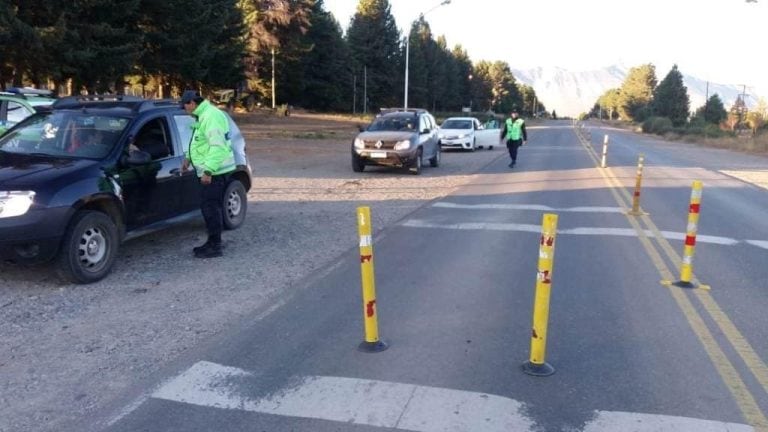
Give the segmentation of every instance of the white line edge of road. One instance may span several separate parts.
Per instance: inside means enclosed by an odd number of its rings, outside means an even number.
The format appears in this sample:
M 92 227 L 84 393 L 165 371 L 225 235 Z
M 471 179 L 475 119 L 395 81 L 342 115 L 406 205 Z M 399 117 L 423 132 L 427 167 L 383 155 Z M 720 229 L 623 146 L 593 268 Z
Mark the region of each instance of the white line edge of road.
M 420 432 L 457 431 L 470 431 L 481 430 L 485 432 L 534 431 L 537 424 L 524 414 L 524 404 L 511 398 L 483 393 L 391 382 L 355 378 L 315 376 L 297 378 L 289 385 L 263 398 L 251 398 L 246 394 L 247 386 L 241 381 L 253 373 L 237 368 L 201 361 L 165 384 L 152 394 L 152 398 L 207 407 L 339 422 Z M 683 431 L 708 432 L 753 432 L 753 428 L 747 425 L 683 417 L 625 412 L 595 411 L 594 418 L 585 425 L 584 432 L 634 431 L 673 432 Z

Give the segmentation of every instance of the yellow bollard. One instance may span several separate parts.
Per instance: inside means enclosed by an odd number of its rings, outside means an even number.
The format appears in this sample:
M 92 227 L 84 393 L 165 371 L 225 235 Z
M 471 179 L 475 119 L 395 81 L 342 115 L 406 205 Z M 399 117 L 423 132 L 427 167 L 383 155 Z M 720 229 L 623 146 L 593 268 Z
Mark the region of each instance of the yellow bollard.
M 695 248 L 696 239 L 702 194 L 702 182 L 697 180 L 693 182 L 690 200 L 688 222 L 686 233 L 685 243 L 680 273 L 680 280 L 672 285 L 687 288 L 694 288 L 695 286 L 691 281 L 693 272 L 692 265 Z
M 601 163 L 601 167 L 604 168 L 606 167 L 606 163 L 608 147 L 608 143 L 609 139 L 607 133 L 605 136 L 604 134 L 604 139 L 602 151 Z
M 550 376 L 556 371 L 551 365 L 545 362 L 546 350 L 546 343 L 549 309 L 552 274 L 558 216 L 554 214 L 544 214 L 542 224 L 542 231 L 540 243 L 537 279 L 536 285 L 530 355 L 530 359 L 521 366 L 525 374 L 537 376 Z
M 640 154 L 638 158 L 638 163 L 635 188 L 633 196 L 633 203 L 632 210 L 627 213 L 630 215 L 640 216 L 647 214 L 640 210 L 639 202 L 640 200 L 642 177 L 643 173 L 644 161 L 644 155 Z
M 363 311 L 365 338 L 363 342 L 359 345 L 358 350 L 366 352 L 378 352 L 388 349 L 387 344 L 380 340 L 378 330 L 373 257 L 372 232 L 370 213 L 370 207 L 358 207 L 357 212 L 359 239 L 361 270 L 363 305 Z

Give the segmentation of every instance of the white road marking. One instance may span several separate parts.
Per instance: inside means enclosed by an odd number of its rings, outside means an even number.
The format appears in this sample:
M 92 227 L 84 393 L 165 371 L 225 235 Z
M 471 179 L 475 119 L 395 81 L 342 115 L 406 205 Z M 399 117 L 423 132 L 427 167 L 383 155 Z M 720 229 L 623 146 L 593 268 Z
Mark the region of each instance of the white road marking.
M 756 240 L 746 240 L 747 243 L 764 249 L 768 249 L 768 241 Z
M 532 429 L 533 423 L 520 412 L 522 404 L 514 400 L 494 395 L 389 382 L 351 378 L 314 376 L 298 379 L 290 386 L 262 399 L 252 399 L 242 393 L 243 386 L 238 386 L 238 379 L 251 375 L 246 371 L 209 362 L 198 362 L 189 369 L 156 391 L 151 397 L 203 406 L 241 410 L 276 415 L 317 419 L 365 425 L 427 432 L 438 431 L 464 431 L 481 430 L 489 432 L 527 431 Z
M 598 411 L 596 419 L 586 424 L 582 432 L 612 432 L 616 431 L 631 432 L 651 431 L 656 432 L 679 432 L 683 431 L 708 432 L 724 431 L 733 432 L 750 432 L 755 431 L 753 427 L 741 424 L 720 422 L 682 417 L 623 412 Z
M 352 378 L 313 376 L 296 379 L 291 385 L 261 399 L 254 399 L 245 394 L 248 387 L 242 380 L 254 374 L 244 370 L 202 361 L 168 382 L 153 394 L 153 398 L 203 406 L 268 414 L 333 421 L 419 432 L 445 432 L 482 431 L 487 432 L 534 431 L 537 424 L 523 413 L 524 404 L 511 398 L 482 393 L 390 382 Z M 753 428 L 746 425 L 682 417 L 624 412 L 596 411 L 594 419 L 585 424 L 584 432 L 628 431 L 632 432 L 754 432 Z
M 444 202 L 436 202 L 432 207 L 457 209 L 478 210 L 498 209 L 499 210 L 529 210 L 538 211 L 561 212 L 607 213 L 625 213 L 627 210 L 617 207 L 598 207 L 600 206 L 590 207 L 583 206 L 581 207 L 557 208 L 543 205 L 529 204 L 460 204 Z
M 541 225 L 505 223 L 465 222 L 447 224 L 437 224 L 417 219 L 412 219 L 401 223 L 401 226 L 419 228 L 447 229 L 456 230 L 479 230 L 502 231 L 509 231 L 541 233 Z M 569 229 L 558 229 L 556 233 L 567 235 L 602 235 L 632 237 L 637 237 L 637 232 L 631 228 L 610 228 L 588 227 L 578 227 Z M 697 235 L 696 239 L 697 243 L 708 243 L 732 246 L 740 243 L 739 240 L 725 237 L 702 235 Z M 662 231 L 664 238 L 671 240 L 685 240 L 686 233 Z M 768 248 L 768 242 L 763 242 L 752 240 L 748 240 L 747 243 Z M 645 229 L 646 236 L 653 237 L 653 232 Z

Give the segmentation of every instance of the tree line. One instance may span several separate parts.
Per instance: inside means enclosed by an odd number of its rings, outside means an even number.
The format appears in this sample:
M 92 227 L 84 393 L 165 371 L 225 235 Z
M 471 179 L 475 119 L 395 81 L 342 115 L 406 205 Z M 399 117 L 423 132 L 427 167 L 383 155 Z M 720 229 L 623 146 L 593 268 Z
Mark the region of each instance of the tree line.
M 750 111 L 742 97 L 738 97 L 733 105 L 728 110 L 717 93 L 709 96 L 704 105 L 691 112 L 689 95 L 679 68 L 675 64 L 660 83 L 657 79 L 655 65 L 645 64 L 630 69 L 622 85 L 618 88 L 609 89 L 599 97 L 588 115 L 608 119 L 618 119 L 642 123 L 645 131 L 659 133 L 675 130 L 680 132 L 705 133 L 717 135 L 721 129 L 733 130 L 739 128 L 749 128 L 754 132 L 765 126 L 768 119 L 768 104 L 761 100 L 757 107 Z
M 508 63 L 500 61 L 472 61 L 463 46 L 449 47 L 444 36 L 435 37 L 423 16 L 409 25 L 408 34 L 401 34 L 391 12 L 389 0 L 360 0 L 345 30 L 319 0 L 0 0 L 0 87 L 29 85 L 55 89 L 61 94 L 131 92 L 154 97 L 173 97 L 186 88 L 197 88 L 208 94 L 215 89 L 234 89 L 255 94 L 267 104 L 274 91 L 277 102 L 316 110 L 346 112 L 373 112 L 379 108 L 403 106 L 406 44 L 409 52 L 409 106 L 447 112 L 462 110 L 508 112 L 515 107 L 526 115 L 547 110 L 532 88 L 516 81 Z

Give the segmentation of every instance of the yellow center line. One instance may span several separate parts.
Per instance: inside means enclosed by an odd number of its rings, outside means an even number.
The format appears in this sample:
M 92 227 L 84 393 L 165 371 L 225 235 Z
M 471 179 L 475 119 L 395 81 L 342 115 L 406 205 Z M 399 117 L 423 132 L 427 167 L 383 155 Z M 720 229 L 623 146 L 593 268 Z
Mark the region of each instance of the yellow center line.
M 671 294 L 707 353 L 710 359 L 735 400 L 746 420 L 759 431 L 768 431 L 768 420 L 732 363 L 717 342 L 699 313 L 682 289 L 669 289 Z M 696 289 L 695 294 L 734 348 L 764 388 L 768 393 L 768 369 L 736 327 L 706 290 Z M 664 281 L 673 279 L 672 272 L 641 226 L 634 217 L 627 215 L 627 220 L 636 231 L 643 247 Z M 631 195 L 618 181 L 610 168 L 597 168 L 606 182 L 613 197 L 618 204 L 628 209 L 628 205 L 631 201 Z M 640 218 L 652 232 L 657 243 L 675 265 L 679 265 L 682 260 L 648 216 L 644 215 Z M 599 166 L 599 160 L 593 148 L 586 141 L 577 130 L 579 140 L 596 166 Z

